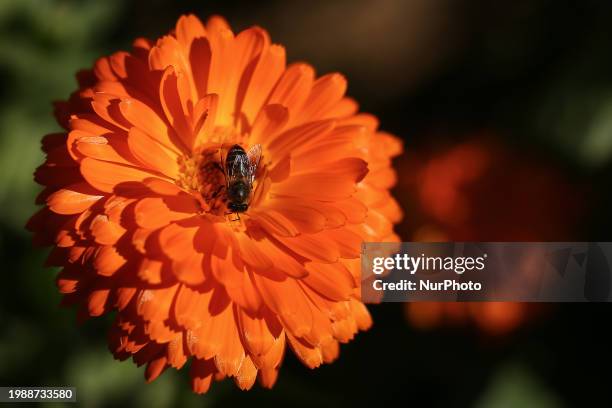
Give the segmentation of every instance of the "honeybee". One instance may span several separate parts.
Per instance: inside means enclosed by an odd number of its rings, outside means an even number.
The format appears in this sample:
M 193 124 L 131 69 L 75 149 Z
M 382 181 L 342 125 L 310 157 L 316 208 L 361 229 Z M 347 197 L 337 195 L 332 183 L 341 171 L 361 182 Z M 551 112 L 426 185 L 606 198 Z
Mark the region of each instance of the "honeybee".
M 223 167 L 226 181 L 226 193 L 228 201 L 227 207 L 230 212 L 238 214 L 243 213 L 248 209 L 256 173 L 261 159 L 262 149 L 260 144 L 253 145 L 247 152 L 240 145 L 235 144 L 228 150 Z

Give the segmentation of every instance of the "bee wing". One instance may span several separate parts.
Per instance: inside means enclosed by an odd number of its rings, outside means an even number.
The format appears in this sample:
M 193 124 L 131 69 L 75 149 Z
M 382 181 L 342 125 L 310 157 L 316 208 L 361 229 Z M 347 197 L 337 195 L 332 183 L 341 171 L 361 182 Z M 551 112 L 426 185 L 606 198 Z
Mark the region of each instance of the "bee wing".
M 248 173 L 251 179 L 251 182 L 253 182 L 257 171 L 257 168 L 260 162 L 262 153 L 262 148 L 260 144 L 255 144 L 247 151 L 249 173 Z
M 249 162 L 247 156 L 241 155 L 236 157 L 235 157 L 230 174 L 229 173 L 230 177 L 234 178 L 238 178 L 242 177 L 249 176 Z

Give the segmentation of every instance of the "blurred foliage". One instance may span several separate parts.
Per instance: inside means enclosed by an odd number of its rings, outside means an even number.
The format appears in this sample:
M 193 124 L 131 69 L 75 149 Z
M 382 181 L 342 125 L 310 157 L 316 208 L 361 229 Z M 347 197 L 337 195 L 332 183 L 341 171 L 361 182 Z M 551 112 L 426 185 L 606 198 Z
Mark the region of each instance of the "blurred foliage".
M 19 231 L 34 210 L 33 199 L 38 190 L 32 182 L 32 171 L 43 161 L 39 147 L 41 135 L 59 130 L 51 113 L 51 101 L 66 98 L 75 87 L 74 73 L 81 68 L 91 65 L 92 61 L 101 54 L 100 41 L 113 26 L 113 15 L 118 12 L 120 1 L 86 2 L 72 2 L 44 0 L 0 0 L 0 71 L 2 87 L 0 93 L 3 102 L 0 109 L 0 161 L 2 168 L 0 175 L 0 207 L 4 209 L 1 214 L 2 221 Z
M 512 408 L 516 407 L 529 408 L 559 408 L 564 406 L 556 395 L 552 393 L 541 383 L 533 375 L 529 370 L 517 365 L 502 365 L 498 372 L 493 376 L 489 387 L 476 405 L 476 408 Z
M 191 394 L 186 373 L 169 370 L 151 385 L 144 384 L 142 368 L 114 361 L 106 346 L 106 332 L 111 316 L 76 325 L 74 310 L 60 309 L 54 281 L 56 271 L 42 267 L 47 250 L 33 249 L 23 225 L 35 209 L 34 198 L 40 189 L 32 182 L 32 172 L 43 161 L 39 146 L 42 135 L 59 130 L 52 115 L 51 101 L 67 98 L 75 87 L 74 73 L 91 65 L 98 56 L 128 47 L 134 37 L 141 35 L 154 37 L 168 31 L 181 13 L 194 12 L 204 18 L 213 13 L 224 14 L 237 29 L 256 23 L 269 29 L 274 40 L 285 44 L 291 61 L 307 59 L 322 73 L 340 69 L 349 78 L 349 93 L 359 101 L 363 109 L 379 115 L 383 128 L 406 138 L 406 151 L 419 150 L 415 147 L 457 144 L 474 129 L 494 129 L 507 144 L 568 169 L 572 179 L 595 191 L 590 219 L 585 222 L 590 239 L 610 239 L 612 196 L 608 186 L 612 171 L 612 3 L 598 1 L 521 0 L 514 2 L 492 2 L 484 0 L 367 0 L 250 2 L 245 0 L 208 1 L 112 0 L 0 0 L 0 243 L 0 324 L 0 385 L 76 385 L 80 405 L 89 407 L 124 406 L 296 406 L 383 405 L 509 407 L 596 405 L 608 394 L 605 378 L 594 375 L 589 365 L 608 365 L 612 355 L 606 351 L 612 337 L 601 328 L 610 313 L 603 307 L 561 307 L 547 319 L 493 340 L 469 329 L 417 333 L 405 324 L 399 305 L 385 304 L 373 309 L 376 327 L 342 348 L 340 361 L 312 372 L 288 356 L 274 391 L 256 389 L 244 394 L 227 382 L 216 384 L 206 397 Z

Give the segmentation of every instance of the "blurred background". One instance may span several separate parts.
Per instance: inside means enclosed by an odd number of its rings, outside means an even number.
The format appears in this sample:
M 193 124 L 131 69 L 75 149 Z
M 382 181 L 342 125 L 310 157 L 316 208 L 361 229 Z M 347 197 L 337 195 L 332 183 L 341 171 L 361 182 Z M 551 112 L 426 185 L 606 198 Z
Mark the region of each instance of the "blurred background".
M 215 385 L 205 397 L 191 394 L 186 373 L 169 370 L 152 385 L 144 384 L 142 368 L 114 361 L 105 344 L 109 319 L 96 319 L 77 327 L 74 310 L 60 309 L 54 281 L 56 271 L 41 267 L 47 251 L 32 247 L 23 225 L 34 210 L 34 198 L 39 189 L 32 181 L 32 171 L 43 159 L 39 146 L 42 135 L 59 130 L 53 119 L 51 101 L 66 98 L 75 87 L 74 72 L 91 65 L 97 56 L 128 48 L 136 36 L 158 37 L 170 30 L 181 13 L 194 12 L 203 19 L 215 12 L 224 15 L 236 31 L 255 24 L 267 28 L 275 42 L 286 45 L 289 61 L 308 60 L 321 74 L 337 70 L 348 76 L 349 94 L 381 119 L 382 128 L 405 139 L 405 154 L 397 159 L 398 183 L 395 193 L 406 213 L 398 231 L 404 240 L 612 241 L 612 2 L 596 1 L 517 0 L 509 3 L 475 0 L 197 1 L 120 1 L 0 0 L 0 349 L 0 385 L 76 386 L 81 406 L 104 407 L 118 404 L 205 407 L 279 404 L 297 406 L 381 405 L 390 404 L 441 407 L 565 407 L 603 405 L 609 400 L 609 377 L 599 371 L 612 363 L 612 336 L 607 328 L 612 308 L 604 304 L 535 305 L 515 304 L 386 304 L 371 308 L 376 325 L 344 347 L 337 362 L 310 372 L 288 353 L 276 386 L 271 392 L 257 387 L 245 394 L 228 381 Z

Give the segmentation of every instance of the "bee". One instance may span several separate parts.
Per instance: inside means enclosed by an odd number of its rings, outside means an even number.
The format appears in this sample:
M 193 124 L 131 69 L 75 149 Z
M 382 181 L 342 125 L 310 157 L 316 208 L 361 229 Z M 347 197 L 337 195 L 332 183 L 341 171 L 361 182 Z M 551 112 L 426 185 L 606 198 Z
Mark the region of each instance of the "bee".
M 247 152 L 239 145 L 235 143 L 228 151 L 225 160 L 224 166 L 224 171 L 226 183 L 226 193 L 228 201 L 227 207 L 230 213 L 236 213 L 240 220 L 238 213 L 244 213 L 248 209 L 256 173 L 261 159 L 262 150 L 260 144 L 253 145 Z

